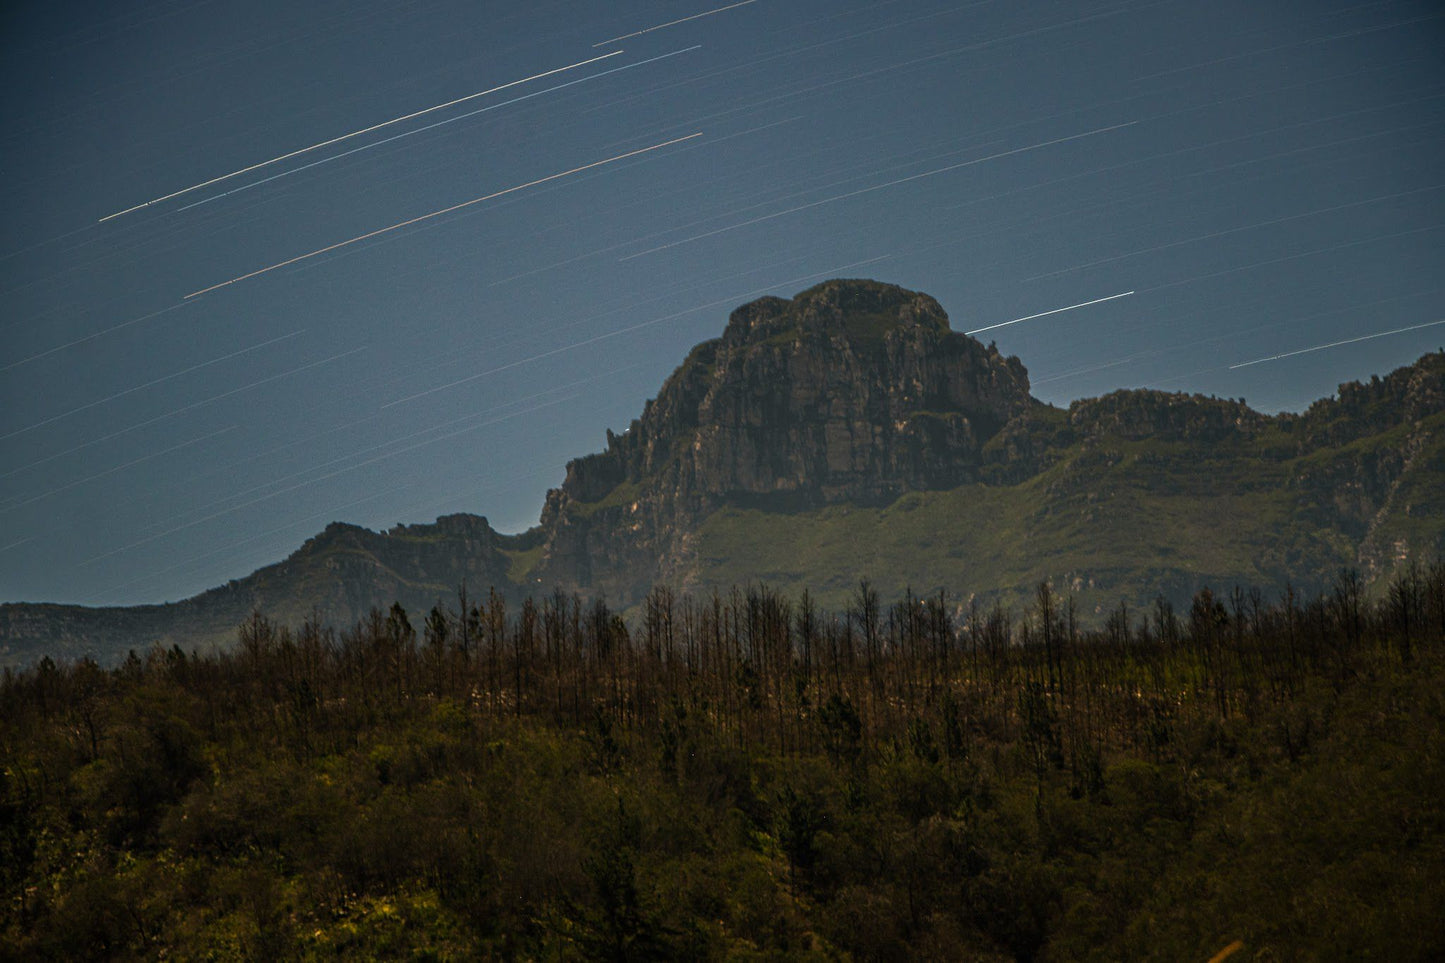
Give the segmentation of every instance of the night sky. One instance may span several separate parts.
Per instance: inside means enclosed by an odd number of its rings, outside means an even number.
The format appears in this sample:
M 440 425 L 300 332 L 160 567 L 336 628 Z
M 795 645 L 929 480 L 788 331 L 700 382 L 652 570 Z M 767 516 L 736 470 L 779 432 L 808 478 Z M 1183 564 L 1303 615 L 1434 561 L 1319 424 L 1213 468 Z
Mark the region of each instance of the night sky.
M 125 604 L 180 599 L 280 559 L 333 519 L 379 529 L 461 511 L 485 514 L 503 532 L 530 528 L 568 459 L 602 448 L 605 429 L 622 430 L 695 342 L 720 334 L 731 307 L 764 294 L 789 296 L 827 277 L 872 277 L 935 295 L 954 324 L 1024 360 L 1038 398 L 1057 404 L 1130 386 L 1242 397 L 1261 411 L 1300 410 L 1344 381 L 1384 374 L 1445 342 L 1445 7 L 1430 1 L 919 2 L 627 0 L 507 3 L 449 0 L 275 0 L 127 3 L 16 0 L 0 17 L 0 599 Z

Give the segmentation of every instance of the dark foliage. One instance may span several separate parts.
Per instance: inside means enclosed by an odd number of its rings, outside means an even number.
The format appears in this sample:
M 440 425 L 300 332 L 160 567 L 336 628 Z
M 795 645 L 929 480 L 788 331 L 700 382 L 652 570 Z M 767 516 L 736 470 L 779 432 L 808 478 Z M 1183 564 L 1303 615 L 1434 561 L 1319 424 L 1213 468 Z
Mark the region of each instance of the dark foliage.
M 156 649 L 109 672 L 86 660 L 5 673 L 0 699 L 0 959 L 175 958 L 722 958 L 730 955 L 874 959 L 1203 959 L 1241 939 L 1239 959 L 1442 958 L 1438 920 L 1445 916 L 1445 566 L 1410 567 L 1376 600 L 1347 572 L 1319 599 L 1199 592 L 1187 612 L 1116 610 L 1098 632 L 1080 630 L 1072 599 L 1042 585 L 1029 613 L 955 606 L 942 596 L 885 603 L 866 582 L 837 619 L 760 587 L 698 600 L 655 589 L 633 631 L 604 604 L 555 594 L 508 609 L 499 594 L 463 612 L 432 609 L 417 632 L 399 605 L 341 632 L 248 619 L 233 651 L 208 655 Z

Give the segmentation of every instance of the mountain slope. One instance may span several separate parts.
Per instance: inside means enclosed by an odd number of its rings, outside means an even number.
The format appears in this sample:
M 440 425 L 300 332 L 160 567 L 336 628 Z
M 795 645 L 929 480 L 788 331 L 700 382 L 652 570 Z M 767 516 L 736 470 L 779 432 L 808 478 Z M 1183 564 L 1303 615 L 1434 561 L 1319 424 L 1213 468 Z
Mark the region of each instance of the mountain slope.
M 108 662 L 123 658 L 128 650 L 156 645 L 204 648 L 234 642 L 236 626 L 256 609 L 283 623 L 297 624 L 314 615 L 327 624 L 345 626 L 365 616 L 372 607 L 387 608 L 396 600 L 419 617 L 435 604 L 456 606 L 457 589 L 464 584 L 483 596 L 491 585 L 509 589 L 510 554 L 528 548 L 528 536 L 502 536 L 491 529 L 485 518 L 463 514 L 440 517 L 434 525 L 400 526 L 383 533 L 335 522 L 283 561 L 181 602 L 163 605 L 106 608 L 16 603 L 0 605 L 0 665 L 21 665 L 43 656 L 75 658 L 89 654 Z
M 1339 568 L 1354 567 L 1379 580 L 1407 557 L 1431 558 L 1445 545 L 1445 510 L 1439 493 L 1445 464 L 1445 416 L 1437 415 L 1418 426 L 1419 447 L 1412 460 L 1400 459 L 1394 431 L 1344 448 L 1319 449 L 1283 458 L 1275 447 L 1292 434 L 1274 426 L 1261 437 L 1236 439 L 1209 447 L 1155 439 L 1133 440 L 1106 434 L 1088 443 L 1048 450 L 1057 461 L 1040 473 L 1014 485 L 971 484 L 948 491 L 909 493 L 885 508 L 836 507 L 787 517 L 739 508 L 709 516 L 697 533 L 694 585 L 726 585 L 752 576 L 792 592 L 809 585 L 826 607 L 845 605 L 859 572 L 869 574 L 884 595 L 936 592 L 940 588 L 1018 603 L 1044 578 L 1075 591 L 1082 613 L 1100 615 L 1123 599 L 1137 610 L 1160 593 L 1180 604 L 1205 584 L 1223 590 L 1238 584 L 1280 593 L 1288 583 L 1310 593 L 1328 585 Z

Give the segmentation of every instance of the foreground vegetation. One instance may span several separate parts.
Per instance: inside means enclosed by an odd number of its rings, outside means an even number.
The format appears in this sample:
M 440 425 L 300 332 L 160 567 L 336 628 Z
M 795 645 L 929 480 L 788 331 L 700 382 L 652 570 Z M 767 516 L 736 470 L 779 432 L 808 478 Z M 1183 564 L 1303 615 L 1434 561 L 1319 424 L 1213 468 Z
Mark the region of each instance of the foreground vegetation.
M 153 650 L 109 672 L 88 661 L 6 673 L 0 688 L 0 958 L 535 958 L 1206 959 L 1239 940 L 1237 959 L 1445 959 L 1445 726 L 1445 565 L 1406 569 L 1381 600 L 1369 600 L 1349 572 L 1319 599 L 1199 592 L 1188 612 L 1115 610 L 1101 631 L 1081 631 L 1070 598 L 1042 585 L 1028 612 L 957 607 L 942 596 L 884 604 L 866 582 L 838 618 L 760 587 L 698 601 L 655 589 L 631 631 L 607 606 L 557 594 L 510 613 L 499 595 L 426 614 L 418 630 L 399 607 L 336 634 L 311 622 L 294 629 L 251 618 L 228 653 Z

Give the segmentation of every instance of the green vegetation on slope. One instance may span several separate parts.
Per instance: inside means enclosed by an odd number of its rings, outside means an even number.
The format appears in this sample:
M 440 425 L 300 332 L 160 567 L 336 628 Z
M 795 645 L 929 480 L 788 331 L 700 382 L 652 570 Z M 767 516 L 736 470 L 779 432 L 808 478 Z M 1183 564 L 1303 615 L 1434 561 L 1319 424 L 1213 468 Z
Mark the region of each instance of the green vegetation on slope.
M 626 506 L 636 501 L 641 493 L 641 484 L 631 481 L 623 481 L 596 502 L 577 502 L 570 509 L 580 517 L 586 518 L 606 509 Z
M 527 585 L 531 580 L 531 574 L 543 557 L 545 546 L 540 543 L 523 550 L 506 553 L 509 559 L 507 574 L 510 581 L 517 585 Z
M 1296 478 L 1362 459 L 1386 456 L 1404 442 L 1404 428 L 1301 457 L 1285 457 L 1288 435 L 1274 427 L 1254 438 L 1215 445 L 1113 438 L 1084 446 L 1064 436 L 1051 467 L 1019 484 L 971 484 L 947 491 L 908 493 L 882 509 L 842 505 L 789 514 L 735 507 L 720 509 L 700 525 L 693 582 L 702 587 L 723 586 L 755 579 L 791 593 L 810 586 L 824 605 L 841 606 L 859 576 L 872 578 L 888 593 L 968 587 L 988 601 L 998 598 L 1016 606 L 1027 597 L 1028 587 L 1046 579 L 1073 589 L 1086 616 L 1102 617 L 1121 597 L 1136 607 L 1147 604 L 1155 591 L 1182 602 L 1203 585 L 1257 584 L 1280 590 L 1291 580 L 1312 590 L 1322 587 L 1340 567 L 1355 565 L 1360 536 L 1323 523 L 1309 509 L 1326 495 L 1299 487 Z M 1379 520 L 1377 538 L 1406 542 L 1415 553 L 1445 540 L 1445 502 L 1433 484 L 1445 468 L 1445 415 L 1422 423 L 1435 440 L 1423 450 Z M 1053 429 L 1064 431 L 1056 414 Z

